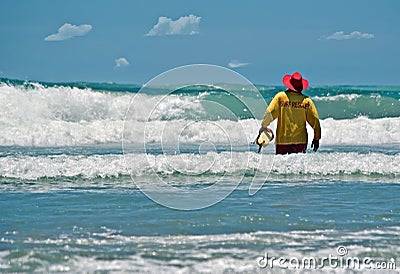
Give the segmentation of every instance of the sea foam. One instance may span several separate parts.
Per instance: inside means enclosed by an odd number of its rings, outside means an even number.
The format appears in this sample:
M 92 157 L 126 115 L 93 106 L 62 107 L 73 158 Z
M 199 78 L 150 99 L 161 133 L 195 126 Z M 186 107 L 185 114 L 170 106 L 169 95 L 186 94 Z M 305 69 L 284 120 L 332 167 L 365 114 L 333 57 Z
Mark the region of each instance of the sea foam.
M 34 87 L 17 86 L 0 83 L 0 125 L 2 129 L 0 133 L 0 146 L 22 146 L 45 147 L 107 144 L 126 143 L 161 142 L 165 144 L 178 142 L 183 143 L 209 142 L 219 144 L 246 145 L 254 140 L 260 125 L 260 119 L 231 119 L 219 118 L 206 112 L 203 103 L 207 93 L 202 93 L 191 95 L 174 94 L 167 96 L 141 94 L 122 92 L 103 92 L 64 86 L 55 86 L 47 87 L 37 83 Z M 322 132 L 321 145 L 367 145 L 400 144 L 400 117 L 388 117 L 376 119 L 361 116 L 348 119 L 342 119 L 326 118 L 321 120 Z M 309 140 L 313 139 L 313 130 L 308 128 Z M 276 121 L 271 126 L 275 131 Z M 129 108 L 129 116 L 126 115 Z
M 86 156 L 78 155 L 28 156 L 9 156 L 0 158 L 0 172 L 3 178 L 14 178 L 32 180 L 47 178 L 70 178 L 79 177 L 88 179 L 103 178 L 115 178 L 132 175 L 135 179 L 152 175 L 180 175 L 184 176 L 199 175 L 205 175 L 217 178 L 225 176 L 235 176 L 240 180 L 241 176 L 246 175 L 250 176 L 256 171 L 260 172 L 265 175 L 271 174 L 284 175 L 316 175 L 320 176 L 331 175 L 376 175 L 394 177 L 400 176 L 400 154 L 391 155 L 380 153 L 368 153 L 342 152 L 282 155 L 265 154 L 261 155 L 254 152 L 211 152 L 203 154 L 185 154 L 169 155 L 165 154 L 153 155 L 142 153 L 121 155 L 115 154 Z

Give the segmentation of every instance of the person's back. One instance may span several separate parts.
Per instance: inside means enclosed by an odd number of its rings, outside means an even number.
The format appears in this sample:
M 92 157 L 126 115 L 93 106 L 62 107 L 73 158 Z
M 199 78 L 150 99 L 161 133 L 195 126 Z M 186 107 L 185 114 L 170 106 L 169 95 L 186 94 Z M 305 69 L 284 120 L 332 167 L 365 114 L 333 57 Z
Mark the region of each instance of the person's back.
M 308 85 L 308 81 L 302 78 L 299 73 L 296 73 L 291 76 L 287 74 L 284 78 L 284 84 L 290 88 L 283 92 L 279 92 L 272 100 L 265 113 L 261 126 L 266 128 L 274 119 L 278 118 L 275 143 L 276 145 L 276 153 L 279 154 L 305 152 L 307 147 L 308 137 L 306 126 L 307 121 L 314 130 L 314 138 L 313 143 L 315 152 L 318 149 L 321 132 L 318 114 L 314 104 L 311 99 L 301 93 Z M 293 76 L 298 78 L 297 80 L 302 82 L 295 82 Z M 290 79 L 287 78 L 288 75 Z

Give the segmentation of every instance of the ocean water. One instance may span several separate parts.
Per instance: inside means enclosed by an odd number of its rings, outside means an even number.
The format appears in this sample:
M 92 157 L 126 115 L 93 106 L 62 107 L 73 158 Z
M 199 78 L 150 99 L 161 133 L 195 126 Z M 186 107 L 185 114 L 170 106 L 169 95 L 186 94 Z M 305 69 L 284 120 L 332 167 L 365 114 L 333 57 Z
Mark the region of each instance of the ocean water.
M 253 96 L 238 86 L 197 86 L 181 88 L 165 96 L 165 85 L 141 94 L 141 86 L 110 83 L 46 83 L 0 79 L 0 272 L 127 272 L 150 273 L 278 273 L 311 271 L 302 263 L 304 258 L 315 258 L 317 265 L 310 269 L 322 272 L 376 272 L 399 273 L 400 262 L 400 87 L 362 86 L 314 86 L 304 92 L 315 102 L 321 118 L 322 138 L 319 151 L 293 155 L 274 155 L 273 143 L 257 155 L 257 147 L 251 143 L 256 137 L 265 106 L 282 87 L 256 86 L 261 96 Z M 236 89 L 242 97 L 235 97 L 223 90 Z M 346 264 L 346 259 L 352 259 L 353 265 Z M 252 106 L 252 112 L 243 101 Z M 359 258 L 359 266 L 353 262 Z M 309 129 L 309 140 L 313 132 Z

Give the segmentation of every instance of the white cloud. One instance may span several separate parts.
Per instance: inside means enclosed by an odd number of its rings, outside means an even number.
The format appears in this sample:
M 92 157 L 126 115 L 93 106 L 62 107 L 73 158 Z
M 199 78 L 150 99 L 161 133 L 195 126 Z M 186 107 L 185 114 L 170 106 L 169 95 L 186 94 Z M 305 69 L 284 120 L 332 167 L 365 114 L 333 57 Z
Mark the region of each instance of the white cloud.
M 249 65 L 252 63 L 248 63 L 238 62 L 240 61 L 233 59 L 235 60 L 231 60 L 228 64 L 228 67 L 231 68 L 237 68 Z
M 374 34 L 362 33 L 358 31 L 354 31 L 349 34 L 346 34 L 342 31 L 338 31 L 340 32 L 335 32 L 335 33 L 331 35 L 326 38 L 328 40 L 340 40 L 359 39 L 370 39 L 374 38 Z
M 123 57 L 120 58 L 116 59 L 115 60 L 115 68 L 120 68 L 125 67 L 129 65 L 129 63 L 127 59 Z
M 159 17 L 158 22 L 146 35 L 147 36 L 173 35 L 190 35 L 199 34 L 199 26 L 201 18 L 191 14 L 192 15 L 181 17 L 175 21 L 170 18 L 164 17 Z
M 61 41 L 65 40 L 70 39 L 77 36 L 83 36 L 85 35 L 92 30 L 92 26 L 87 24 L 76 26 L 78 25 L 74 25 L 67 23 L 64 24 L 64 25 L 59 28 L 57 33 L 48 36 L 43 40 L 48 41 Z

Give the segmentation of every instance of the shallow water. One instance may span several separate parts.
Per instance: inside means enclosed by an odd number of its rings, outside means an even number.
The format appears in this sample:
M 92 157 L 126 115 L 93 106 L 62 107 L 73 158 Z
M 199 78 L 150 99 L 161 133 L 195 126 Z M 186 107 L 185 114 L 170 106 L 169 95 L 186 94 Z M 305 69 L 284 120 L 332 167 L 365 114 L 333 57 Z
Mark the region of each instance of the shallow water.
M 310 269 L 295 264 L 296 260 L 313 256 L 319 264 L 313 270 L 334 272 L 375 271 L 384 266 L 392 272 L 399 268 L 400 242 L 400 179 L 400 119 L 391 104 L 399 104 L 398 88 L 335 87 L 314 88 L 316 105 L 322 109 L 323 138 L 319 152 L 275 157 L 272 143 L 258 155 L 256 146 L 249 143 L 257 132 L 259 117 L 232 119 L 204 115 L 202 98 L 211 96 L 214 102 L 223 102 L 221 95 L 197 90 L 183 95 L 171 95 L 147 125 L 150 129 L 164 127 L 162 138 L 153 134 L 144 135 L 145 144 L 135 141 L 146 132 L 139 108 L 130 122 L 136 125 L 128 133 L 123 147 L 121 142 L 123 118 L 132 92 L 121 92 L 118 88 L 100 91 L 80 87 L 6 84 L 0 86 L 0 95 L 11 100 L 1 108 L 0 162 L 0 271 L 5 272 L 86 272 L 195 273 L 202 272 L 223 273 L 238 272 L 242 273 L 304 271 Z M 188 200 L 182 194 L 207 189 L 206 195 L 194 195 L 193 205 L 203 199 L 209 206 L 196 210 L 176 210 L 164 206 L 145 196 L 164 189 L 162 194 L 173 202 Z M 349 258 L 371 259 L 370 264 L 352 265 L 333 265 L 322 259 L 330 256 L 344 259 Z M 358 108 L 359 99 L 373 96 L 373 105 L 368 111 Z M 289 259 L 284 266 L 272 265 L 271 257 Z M 264 88 L 261 93 L 268 99 L 275 90 Z M 37 103 L 26 111 L 21 106 L 32 100 Z M 387 110 L 368 115 L 379 104 Z M 347 114 L 353 107 L 364 112 L 359 115 Z M 220 202 L 212 200 L 220 194 L 230 194 Z M 262 187 L 254 195 L 249 195 L 250 187 Z M 146 99 L 158 101 L 156 93 Z M 336 110 L 339 104 L 345 111 Z M 216 182 L 219 187 L 211 191 Z M 171 186 L 176 192 L 169 192 Z

